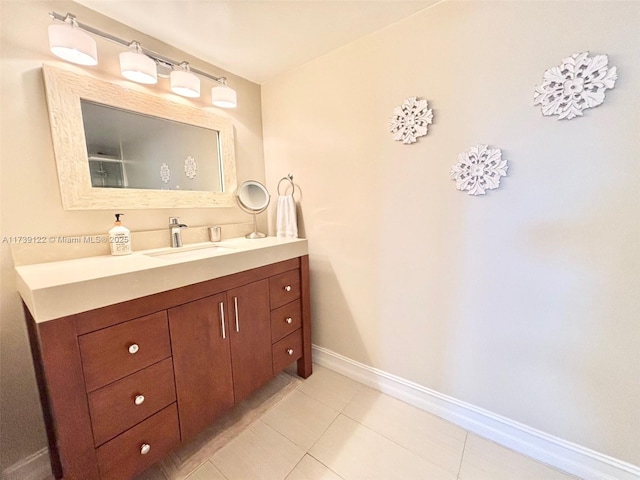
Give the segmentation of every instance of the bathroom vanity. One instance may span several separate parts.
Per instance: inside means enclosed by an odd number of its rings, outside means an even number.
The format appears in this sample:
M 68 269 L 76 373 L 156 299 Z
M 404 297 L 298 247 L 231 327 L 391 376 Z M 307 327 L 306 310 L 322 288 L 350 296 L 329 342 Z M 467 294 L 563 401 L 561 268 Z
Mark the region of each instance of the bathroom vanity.
M 163 249 L 136 253 L 123 257 L 98 257 L 17 267 L 19 290 L 24 302 L 32 351 L 46 425 L 54 475 L 65 480 L 128 480 L 166 455 L 169 451 L 190 439 L 293 362 L 297 361 L 297 374 L 305 378 L 311 374 L 309 272 L 306 240 L 269 238 L 257 240 L 233 239 L 216 244 L 204 244 L 182 249 Z

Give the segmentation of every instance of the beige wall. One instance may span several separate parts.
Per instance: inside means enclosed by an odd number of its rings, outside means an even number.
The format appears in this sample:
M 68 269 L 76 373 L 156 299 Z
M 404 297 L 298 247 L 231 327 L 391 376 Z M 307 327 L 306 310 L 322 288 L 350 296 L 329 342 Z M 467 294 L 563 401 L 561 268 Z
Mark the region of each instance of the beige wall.
M 262 87 L 267 185 L 291 171 L 300 187 L 303 222 L 309 239 L 315 343 L 351 358 L 570 441 L 639 465 L 640 387 L 640 161 L 640 56 L 638 52 L 639 2 L 447 1 L 280 76 Z M 587 50 L 607 55 L 621 77 L 603 105 L 570 122 L 544 116 L 532 105 L 534 86 L 540 84 L 544 71 L 571 54 Z M 479 142 L 502 148 L 510 170 L 499 189 L 477 198 L 458 191 L 448 173 L 458 154 Z M 387 126 L 394 107 L 411 95 L 428 99 L 436 117 L 428 135 L 409 147 L 393 140 Z
M 1 65 L 0 212 L 0 237 L 22 235 L 72 235 L 104 233 L 112 226 L 112 211 L 62 211 L 45 100 L 41 66 L 44 61 L 57 62 L 48 50 L 47 27 L 50 22 L 47 13 L 52 10 L 63 14 L 69 11 L 75 13 L 81 21 L 126 39 L 137 39 L 147 47 L 174 58 L 188 60 L 195 66 L 216 75 L 228 75 L 229 84 L 238 90 L 238 109 L 219 112 L 232 118 L 235 126 L 238 180 L 256 179 L 264 181 L 264 168 L 259 86 L 213 67 L 72 2 L 53 1 L 49 2 L 0 0 Z M 46 443 L 20 299 L 15 289 L 13 265 L 9 245 L 0 242 L 1 280 L 0 392 L 1 470 L 44 447 Z M 134 210 L 126 211 L 125 222 L 133 231 L 167 228 L 169 215 L 177 215 L 189 226 L 250 221 L 250 216 L 236 208 L 198 209 Z M 93 70 L 99 74 L 119 78 L 117 55 L 122 49 L 114 44 L 98 40 L 100 66 Z M 147 89 L 151 93 L 164 95 L 168 98 L 183 100 L 168 93 L 167 80 L 161 80 L 161 85 Z M 203 92 L 212 85 L 203 81 Z
M 314 343 L 557 436 L 640 465 L 636 434 L 640 429 L 639 277 L 640 265 L 640 169 L 637 26 L 640 22 L 639 2 L 445 2 L 284 75 L 263 87 L 267 184 L 273 194 L 279 177 L 294 173 L 304 214 L 300 221 L 310 242 L 314 306 Z M 61 209 L 40 68 L 43 61 L 56 62 L 47 49 L 47 11 L 74 12 L 85 22 L 181 59 L 190 57 L 73 3 L 0 0 L 1 69 L 0 82 L 0 236 L 102 233 L 111 227 L 111 212 L 66 212 Z M 46 445 L 20 301 L 15 289 L 9 245 L 0 242 L 0 394 L 1 470 Z M 621 76 L 603 105 L 570 122 L 543 118 L 531 100 L 545 70 L 570 54 L 586 50 L 607 54 Z M 239 180 L 264 178 L 259 86 L 228 74 L 239 95 L 239 109 L 225 112 L 234 119 Z M 448 173 L 458 154 L 478 142 L 502 148 L 511 168 L 500 189 L 477 199 L 457 191 Z M 387 125 L 394 106 L 413 94 L 428 99 L 436 117 L 429 135 L 410 147 L 392 141 Z M 132 230 L 163 229 L 170 214 L 190 225 L 245 221 L 250 217 L 236 209 L 167 210 L 127 211 L 126 223 Z M 117 75 L 117 46 L 99 40 L 102 73 Z M 216 74 L 225 73 L 192 58 L 192 63 Z

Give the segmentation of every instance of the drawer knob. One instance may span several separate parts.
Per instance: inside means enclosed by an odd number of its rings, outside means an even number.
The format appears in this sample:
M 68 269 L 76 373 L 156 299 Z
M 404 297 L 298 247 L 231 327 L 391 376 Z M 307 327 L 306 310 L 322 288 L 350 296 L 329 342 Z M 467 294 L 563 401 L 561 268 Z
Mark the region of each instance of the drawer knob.
M 286 292 L 290 292 L 291 291 L 291 287 L 290 285 L 286 285 L 284 288 L 284 289 Z
M 145 455 L 149 452 L 151 448 L 150 445 L 145 443 L 146 444 L 142 444 L 140 451 L 141 455 Z
M 292 319 L 291 317 L 287 317 L 285 320 L 287 324 L 291 324 L 293 320 Z
M 130 354 L 134 354 L 138 352 L 139 350 L 139 345 L 134 343 L 128 347 L 128 350 Z
M 287 350 L 287 354 L 290 356 L 292 356 L 294 352 L 294 350 L 290 348 L 288 349 Z
M 143 402 L 144 404 L 145 399 L 144 395 L 140 394 L 138 396 L 137 394 L 134 401 L 135 403 L 135 405 L 141 405 Z

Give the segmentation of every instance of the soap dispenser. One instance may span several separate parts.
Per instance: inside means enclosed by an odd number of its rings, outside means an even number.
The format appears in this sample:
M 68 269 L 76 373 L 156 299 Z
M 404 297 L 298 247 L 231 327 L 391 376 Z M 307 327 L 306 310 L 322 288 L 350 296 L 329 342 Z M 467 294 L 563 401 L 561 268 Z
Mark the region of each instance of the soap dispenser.
M 131 235 L 129 229 L 122 225 L 119 217 L 125 214 L 119 213 L 115 214 L 116 220 L 113 228 L 109 230 L 109 240 L 111 255 L 124 255 L 132 253 L 131 242 Z

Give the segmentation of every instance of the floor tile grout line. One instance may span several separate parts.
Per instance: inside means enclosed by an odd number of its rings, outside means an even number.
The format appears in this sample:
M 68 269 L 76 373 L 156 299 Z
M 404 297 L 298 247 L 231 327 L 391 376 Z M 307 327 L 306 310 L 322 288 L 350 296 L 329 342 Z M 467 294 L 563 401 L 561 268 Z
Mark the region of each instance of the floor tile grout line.
M 365 388 L 372 388 L 356 380 L 350 379 L 351 380 L 359 385 L 351 398 L 344 407 L 340 410 L 340 414 L 366 428 L 372 432 L 393 443 L 412 454 L 425 461 L 437 467 L 450 474 L 458 476 L 462 465 L 462 457 L 464 454 L 464 448 L 466 444 L 466 440 L 469 432 L 465 430 L 465 438 L 463 444 L 463 453 L 457 474 L 425 457 L 384 434 L 362 423 L 345 412 L 349 405 L 351 405 L 356 398 L 359 392 Z M 399 401 L 415 409 L 419 412 L 423 412 L 428 414 L 433 415 L 420 409 L 408 403 L 373 388 L 373 390 L 377 392 L 381 395 L 387 396 L 391 398 Z M 460 427 L 436 415 L 434 416 L 443 421 L 460 428 Z M 314 446 L 324 434 L 330 428 L 331 424 L 316 441 Z M 339 415 L 334 421 L 338 419 Z
M 265 411 L 248 426 L 245 431 L 251 430 L 260 422 L 300 450 L 303 454 L 300 459 L 285 476 L 284 480 L 295 470 L 296 466 L 301 462 L 305 455 L 309 455 L 335 474 L 342 479 L 340 476 L 313 456 L 309 452 L 311 449 L 333 424 L 341 414 L 341 412 L 355 397 L 358 391 L 363 387 L 360 383 L 355 390 L 353 395 L 341 409 L 337 409 L 329 405 L 313 395 L 302 390 L 303 381 L 286 396 Z M 279 431 L 276 427 L 264 420 L 268 413 L 280 405 L 296 393 L 300 393 L 307 397 L 320 403 L 327 408 L 336 413 L 335 417 L 332 420 L 309 448 L 305 450 L 304 448 L 298 445 L 284 433 Z M 208 458 L 203 464 L 208 461 L 226 480 L 229 480 L 216 465 L 212 460 L 212 458 Z M 236 437 L 229 443 L 233 443 L 239 437 Z M 222 448 L 227 448 L 231 444 L 227 444 Z
M 343 413 L 348 406 L 351 405 L 361 390 L 366 387 L 365 385 L 361 383 L 354 380 L 352 380 L 358 384 L 358 388 L 356 389 L 351 397 L 341 409 L 339 413 Z
M 313 396 L 308 395 L 303 392 L 297 391 L 293 393 L 299 393 L 311 400 L 320 403 L 324 407 L 336 413 L 334 417 L 322 431 L 320 434 L 313 442 L 305 451 L 305 453 L 308 453 L 329 428 L 340 414 L 341 412 L 321 402 Z M 265 420 L 271 410 L 272 409 L 268 409 L 259 419 L 293 443 L 302 450 L 305 448 L 296 444 L 294 440 L 288 437 L 285 432 L 282 432 L 274 425 Z
M 313 395 L 312 393 L 304 391 L 305 390 L 298 389 L 297 391 L 306 395 L 316 400 L 326 406 L 330 408 L 339 412 L 342 412 L 347 405 L 352 401 L 355 396 L 355 392 L 353 397 L 347 401 L 345 405 L 339 409 L 335 408 L 334 406 L 330 405 L 325 401 L 324 400 Z M 353 381 L 354 383 L 358 383 L 359 384 L 357 389 L 356 392 L 361 389 L 363 385 L 358 382 L 354 380 Z
M 340 476 L 311 454 L 310 452 L 342 414 L 348 419 L 356 423 L 375 434 L 389 441 L 402 449 L 443 470 L 448 471 L 443 467 L 433 462 L 374 429 L 362 423 L 356 419 L 345 413 L 345 411 L 354 401 L 362 390 L 368 386 L 349 378 L 357 385 L 357 387 L 346 403 L 339 409 L 329 405 L 310 393 L 303 391 L 304 382 L 298 383 L 292 391 L 266 410 L 250 424 L 246 426 L 245 432 L 251 430 L 260 422 L 295 446 L 304 453 L 301 458 L 286 475 L 286 479 L 307 454 L 341 478 Z M 274 426 L 264 420 L 267 415 L 296 393 L 300 393 L 309 398 L 320 403 L 332 411 L 337 414 L 307 450 L 297 444 L 285 434 L 281 432 Z M 192 474 L 205 463 L 210 463 L 213 467 L 224 479 L 229 480 L 209 457 L 208 459 L 190 473 Z M 228 448 L 239 438 L 237 436 L 221 449 Z M 383 391 L 379 393 L 386 395 Z
M 339 479 L 344 480 L 342 476 L 339 475 L 327 465 L 311 454 L 312 449 L 324 435 L 335 422 L 341 414 L 341 412 L 329 407 L 337 413 L 335 417 L 307 450 L 301 459 L 298 463 L 299 464 L 307 455 L 315 460 L 322 465 L 328 470 L 338 477 Z M 320 401 L 312 396 L 306 395 L 315 400 Z M 291 473 L 289 471 L 288 477 Z M 295 468 L 291 471 L 295 470 Z
M 336 416 L 334 418 L 324 430 L 313 443 L 307 450 L 306 454 L 310 454 L 311 449 L 313 448 L 326 433 L 336 421 L 339 417 L 341 414 L 341 412 L 338 412 Z
M 357 419 L 351 416 L 345 412 L 346 406 L 340 414 L 366 428 L 375 433 L 406 450 L 414 455 L 431 464 L 447 472 L 457 476 L 456 472 L 451 472 L 443 466 L 436 463 L 410 448 L 389 437 L 385 434 L 376 430 L 373 428 L 368 426 Z M 466 443 L 467 433 L 469 432 L 465 431 L 465 439 L 463 443 L 463 453 L 464 451 L 464 444 Z M 382 395 L 388 395 L 383 392 L 378 392 Z M 355 395 L 353 400 L 355 399 Z M 459 468 L 458 473 L 459 475 Z
M 466 445 L 469 434 L 468 430 L 465 433 L 465 437 L 463 445 L 462 453 L 460 458 L 460 462 L 458 470 L 456 477 L 459 480 L 460 480 L 460 475 L 462 468 L 462 466 L 466 449 Z
M 328 470 L 338 477 L 341 480 L 345 480 L 344 478 L 319 459 L 309 452 L 308 451 L 307 455 L 315 460 L 322 465 Z
M 301 380 L 293 389 L 282 398 L 269 407 L 252 421 L 247 424 L 236 436 L 232 438 L 225 444 L 219 448 L 202 463 L 192 471 L 189 475 L 196 471 L 203 464 L 208 460 L 218 470 L 219 470 L 212 460 L 212 459 L 218 452 L 227 448 L 231 445 L 244 433 L 253 429 L 255 425 L 263 419 L 269 411 L 279 405 L 297 391 L 303 382 Z M 271 428 L 274 428 L 266 422 L 263 422 Z M 293 443 L 288 437 L 284 437 L 292 443 Z M 282 435 L 280 431 L 275 430 L 280 434 Z
M 415 452 L 403 445 L 381 433 L 366 425 L 356 420 L 341 412 L 339 416 L 336 419 L 342 416 L 354 422 L 375 434 L 394 444 L 407 452 L 423 461 L 435 466 L 443 471 L 452 475 L 455 475 L 455 473 L 451 472 L 442 466 L 437 464 L 430 460 L 425 458 L 421 455 Z
M 244 429 L 240 432 L 225 445 L 220 448 L 209 457 L 206 460 L 210 460 L 217 452 L 226 448 L 231 444 L 243 433 L 250 430 L 260 421 L 261 421 L 270 427 L 274 428 L 266 422 L 263 421 L 263 419 L 268 413 L 286 400 L 298 391 L 303 382 L 296 382 L 298 383 L 292 390 L 279 400 L 277 401 L 258 416 L 252 421 L 245 425 Z M 290 438 L 284 437 L 288 440 Z
M 338 413 L 330 423 L 314 441 L 311 445 L 307 451 L 308 454 L 310 451 L 318 442 L 324 435 L 329 429 L 340 415 L 339 411 Z
M 210 461 L 208 459 L 207 462 L 209 462 L 215 470 L 216 471 L 224 478 L 222 479 L 229 480 L 229 478 L 215 465 Z
M 229 480 L 229 478 L 214 464 L 209 460 L 211 459 L 208 459 L 203 462 L 192 472 L 185 478 L 185 480 L 189 480 L 196 472 L 206 464 L 208 463 L 224 480 Z
M 349 379 L 358 384 L 349 400 L 340 408 L 329 405 L 313 395 L 302 390 L 303 382 L 298 383 L 291 391 L 256 417 L 253 422 L 249 423 L 240 434 L 224 445 L 218 451 L 224 450 L 236 442 L 242 433 L 251 431 L 261 422 L 264 426 L 273 431 L 298 449 L 303 454 L 299 459 L 284 476 L 273 480 L 287 480 L 301 463 L 306 455 L 319 463 L 340 480 L 346 480 L 327 465 L 310 453 L 342 416 L 376 435 L 390 442 L 403 450 L 428 463 L 437 467 L 448 474 L 453 479 L 461 480 L 462 467 L 466 460 L 469 466 L 467 455 L 474 455 L 470 443 L 470 452 L 466 452 L 466 447 L 470 440 L 471 432 L 462 428 L 464 436 L 459 464 L 456 473 L 426 458 L 417 452 L 413 451 L 410 446 L 406 446 L 401 443 L 402 438 L 397 441 L 374 428 L 362 423 L 368 419 L 364 416 L 361 421 L 347 413 L 350 406 L 357 404 L 358 396 L 365 388 L 371 388 L 355 380 Z M 320 403 L 335 414 L 322 431 L 308 448 L 302 447 L 277 428 L 264 420 L 272 412 L 297 393 L 301 393 L 304 397 Z M 221 479 L 230 480 L 212 460 L 212 455 L 198 465 L 185 477 L 180 477 L 187 480 L 207 463 L 219 474 Z M 572 479 L 579 480 L 568 473 L 505 447 L 490 439 L 484 439 L 501 448 L 545 466 Z M 384 392 L 378 391 L 380 395 L 393 397 Z M 465 468 L 465 479 L 468 473 L 468 468 Z M 335 388 L 329 388 L 325 390 L 331 392 Z M 455 465 L 453 464 L 451 470 L 455 470 Z M 163 478 L 167 475 L 163 472 Z M 316 390 L 321 393 L 322 389 Z M 407 402 L 402 402 L 410 406 Z M 459 446 L 459 441 L 455 443 Z
M 290 439 L 285 435 L 275 428 L 262 420 L 264 412 L 255 422 L 242 433 L 244 433 L 252 429 L 256 425 L 260 422 L 268 428 L 273 431 L 303 453 L 300 460 L 302 459 L 307 452 L 301 447 L 296 444 Z M 226 480 L 229 480 L 213 461 L 211 456 L 207 460 L 219 471 Z M 287 476 L 289 476 L 295 467 L 295 465 L 285 476 L 282 480 L 285 480 Z M 240 435 L 232 440 L 233 443 Z M 230 445 L 228 444 L 222 448 L 226 448 Z
M 292 468 L 285 476 L 283 480 L 287 480 L 290 476 L 291 474 L 298 466 L 303 460 L 304 458 L 308 453 L 306 451 L 305 453 Z
M 342 412 L 341 411 L 323 402 L 319 399 L 310 394 L 303 391 L 296 391 L 296 393 L 299 393 L 317 402 L 322 404 L 324 407 L 328 408 L 333 411 L 334 411 L 338 414 Z
M 272 430 L 282 437 L 287 441 L 293 445 L 293 446 L 301 451 L 306 453 L 303 447 L 301 447 L 294 442 L 281 432 L 274 427 L 267 423 L 267 422 L 263 421 L 262 416 L 257 420 L 260 422 L 270 429 Z

